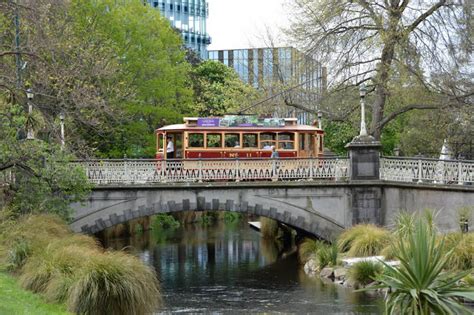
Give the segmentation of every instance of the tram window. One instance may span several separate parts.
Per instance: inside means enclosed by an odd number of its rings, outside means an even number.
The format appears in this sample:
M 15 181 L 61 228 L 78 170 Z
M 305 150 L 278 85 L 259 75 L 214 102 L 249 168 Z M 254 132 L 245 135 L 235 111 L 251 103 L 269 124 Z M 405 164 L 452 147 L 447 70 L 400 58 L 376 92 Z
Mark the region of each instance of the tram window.
M 305 150 L 305 141 L 306 135 L 307 134 L 301 133 L 299 135 L 299 150 Z
M 263 141 L 275 141 L 276 139 L 276 134 L 274 133 L 261 133 L 260 136 L 260 140 Z
M 204 147 L 204 134 L 200 133 L 191 133 L 188 138 L 189 140 L 189 147 Z
M 219 148 L 222 146 L 221 142 L 222 137 L 221 134 L 207 134 L 207 147 L 210 148 Z
M 240 146 L 240 142 L 239 141 L 240 135 L 238 134 L 225 134 L 225 147 L 229 147 L 227 148 L 234 147 L 238 147 Z
M 261 149 L 266 149 L 264 150 L 271 149 L 271 146 L 275 146 L 276 144 L 276 134 L 274 133 L 261 133 L 260 136 L 260 145 Z
M 294 141 L 294 134 L 292 133 L 281 133 L 279 134 L 278 135 L 278 140 L 281 141 Z
M 293 150 L 294 148 L 294 133 L 281 133 L 279 134 L 278 135 L 278 148 L 280 149 Z
M 243 134 L 243 147 L 248 148 L 257 148 L 257 134 Z
M 279 149 L 288 150 L 293 150 L 294 148 L 294 142 L 289 142 L 279 141 L 279 145 L 278 147 Z

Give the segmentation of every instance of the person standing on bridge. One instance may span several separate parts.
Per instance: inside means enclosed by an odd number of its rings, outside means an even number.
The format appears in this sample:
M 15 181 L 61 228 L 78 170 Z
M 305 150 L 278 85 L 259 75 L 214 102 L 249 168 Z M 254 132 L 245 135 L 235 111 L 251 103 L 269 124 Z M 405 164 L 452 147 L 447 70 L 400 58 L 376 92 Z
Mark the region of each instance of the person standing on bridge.
M 271 151 L 272 149 L 271 157 L 269 158 L 279 158 L 279 154 L 276 150 L 275 146 L 271 146 Z
M 167 155 L 167 159 L 172 159 L 174 156 L 174 144 L 171 136 L 168 136 L 167 139 L 167 150 L 166 148 Z

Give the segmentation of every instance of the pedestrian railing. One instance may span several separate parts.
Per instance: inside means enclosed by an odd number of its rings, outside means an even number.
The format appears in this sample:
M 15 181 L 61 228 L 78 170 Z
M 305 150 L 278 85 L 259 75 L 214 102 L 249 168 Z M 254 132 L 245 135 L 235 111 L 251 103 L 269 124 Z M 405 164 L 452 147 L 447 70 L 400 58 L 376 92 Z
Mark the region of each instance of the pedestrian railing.
M 389 181 L 410 182 L 441 184 L 449 184 L 472 185 L 474 182 L 474 161 L 441 160 L 421 158 L 423 159 L 392 157 L 382 157 L 380 163 L 380 179 Z
M 183 182 L 232 181 L 247 181 L 270 180 L 274 181 L 291 180 L 311 180 L 322 179 L 335 180 L 344 179 L 348 177 L 349 162 L 347 158 L 293 158 L 291 159 L 213 159 L 179 160 L 132 160 L 128 159 L 122 160 L 93 160 L 76 162 L 83 166 L 90 181 L 96 184 L 135 184 Z

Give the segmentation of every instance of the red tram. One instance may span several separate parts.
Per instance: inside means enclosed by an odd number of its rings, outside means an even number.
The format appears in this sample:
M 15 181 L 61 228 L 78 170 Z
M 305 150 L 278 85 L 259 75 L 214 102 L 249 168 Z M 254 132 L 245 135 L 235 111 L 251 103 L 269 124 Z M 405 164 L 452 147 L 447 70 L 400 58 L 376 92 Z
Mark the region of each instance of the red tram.
M 184 124 L 169 125 L 156 130 L 157 141 L 156 159 L 167 159 L 167 139 L 171 137 L 174 149 L 169 158 L 176 159 L 196 159 L 257 158 L 270 158 L 274 146 L 280 158 L 290 158 L 321 157 L 323 152 L 324 135 L 323 130 L 315 126 L 299 125 L 296 118 L 259 118 L 255 116 L 226 116 L 218 118 L 200 118 L 194 117 L 184 118 Z

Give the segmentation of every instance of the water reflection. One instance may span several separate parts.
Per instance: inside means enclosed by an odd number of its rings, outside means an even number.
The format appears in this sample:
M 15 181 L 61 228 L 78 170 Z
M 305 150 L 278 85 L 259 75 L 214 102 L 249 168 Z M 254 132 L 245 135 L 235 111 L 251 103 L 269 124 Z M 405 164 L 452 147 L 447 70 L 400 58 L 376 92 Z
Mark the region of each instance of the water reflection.
M 230 225 L 220 222 L 212 226 L 190 225 L 174 230 L 146 232 L 142 235 L 124 239 L 106 240 L 106 245 L 117 249 L 125 247 L 140 256 L 142 260 L 155 267 L 163 287 L 165 306 L 160 312 L 165 313 L 175 312 L 252 313 L 272 312 L 293 313 L 360 314 L 381 314 L 380 301 L 373 301 L 360 294 L 355 294 L 348 290 L 330 283 L 325 283 L 318 279 L 309 278 L 298 265 L 296 255 L 287 255 L 280 245 L 270 241 L 261 239 L 258 233 L 250 229 L 245 222 Z

